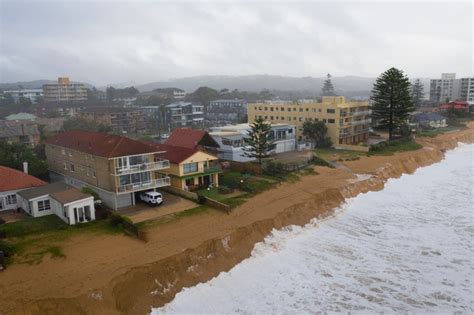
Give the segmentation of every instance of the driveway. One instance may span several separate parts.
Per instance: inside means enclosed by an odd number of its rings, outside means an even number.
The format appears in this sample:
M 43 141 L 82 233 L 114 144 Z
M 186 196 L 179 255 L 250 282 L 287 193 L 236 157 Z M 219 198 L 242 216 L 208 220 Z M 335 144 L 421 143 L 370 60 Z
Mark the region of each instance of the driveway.
M 183 198 L 166 192 L 160 191 L 162 193 L 164 201 L 162 205 L 158 206 L 151 206 L 146 203 L 138 201 L 136 205 L 121 209 L 118 211 L 121 215 L 125 215 L 131 219 L 133 223 L 138 223 L 144 221 L 161 217 L 169 214 L 181 212 L 198 206 L 198 204 Z

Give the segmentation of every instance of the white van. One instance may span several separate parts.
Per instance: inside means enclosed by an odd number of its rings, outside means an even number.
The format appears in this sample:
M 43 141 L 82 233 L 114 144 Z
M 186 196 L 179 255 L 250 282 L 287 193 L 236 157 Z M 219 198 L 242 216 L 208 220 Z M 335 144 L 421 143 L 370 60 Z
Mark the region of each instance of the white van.
M 140 194 L 140 200 L 145 202 L 151 205 L 155 205 L 155 206 L 159 205 L 163 203 L 163 198 L 161 193 L 153 191 L 150 191 Z

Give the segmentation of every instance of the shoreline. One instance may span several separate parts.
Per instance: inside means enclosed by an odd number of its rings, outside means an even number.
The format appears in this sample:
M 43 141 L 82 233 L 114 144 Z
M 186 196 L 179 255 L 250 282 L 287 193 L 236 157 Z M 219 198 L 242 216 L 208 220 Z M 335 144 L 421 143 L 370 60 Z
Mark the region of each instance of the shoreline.
M 227 271 L 250 256 L 255 244 L 262 241 L 274 229 L 279 229 L 289 225 L 304 225 L 316 217 L 327 217 L 347 199 L 369 191 L 382 190 L 387 179 L 400 177 L 403 173 L 412 173 L 418 168 L 437 163 L 443 159 L 445 151 L 456 147 L 459 142 L 474 143 L 474 127 L 471 122 L 469 129 L 428 138 L 417 139 L 423 146 L 421 150 L 396 153 L 391 156 L 379 156 L 363 157 L 359 160 L 343 162 L 352 172 L 316 166 L 319 175 L 304 176 L 298 182 L 281 184 L 277 187 L 259 194 L 233 210 L 230 215 L 214 212 L 209 212 L 152 228 L 149 232 L 150 241 L 146 244 L 120 236 L 85 236 L 71 241 L 65 249 L 67 258 L 63 260 L 46 259 L 39 265 L 14 265 L 0 276 L 0 313 L 30 314 L 45 313 L 140 314 L 149 313 L 152 307 L 159 307 L 172 300 L 180 290 L 209 280 L 223 271 Z M 85 274 L 73 274 L 79 271 Z

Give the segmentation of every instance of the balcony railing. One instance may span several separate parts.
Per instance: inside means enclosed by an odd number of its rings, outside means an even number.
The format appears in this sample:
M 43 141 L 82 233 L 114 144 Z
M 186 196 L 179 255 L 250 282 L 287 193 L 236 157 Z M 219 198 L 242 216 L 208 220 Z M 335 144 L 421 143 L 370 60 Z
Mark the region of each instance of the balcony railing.
M 121 185 L 117 187 L 117 193 L 123 193 L 130 192 L 139 191 L 147 189 L 160 188 L 158 187 L 170 186 L 170 177 L 163 177 L 158 179 L 142 182 L 138 182 L 130 184 L 125 185 Z
M 371 110 L 367 110 L 365 111 L 356 111 L 352 113 L 352 116 L 370 115 L 371 114 Z
M 125 168 L 116 167 L 115 170 L 114 176 L 125 175 L 129 174 L 142 172 L 147 171 L 152 171 L 169 168 L 170 164 L 168 160 L 162 160 L 160 161 L 156 161 L 154 162 L 131 165 L 129 167 Z
M 214 172 L 218 172 L 222 171 L 222 169 L 220 165 L 212 165 L 210 166 L 204 166 L 204 172 L 209 173 Z

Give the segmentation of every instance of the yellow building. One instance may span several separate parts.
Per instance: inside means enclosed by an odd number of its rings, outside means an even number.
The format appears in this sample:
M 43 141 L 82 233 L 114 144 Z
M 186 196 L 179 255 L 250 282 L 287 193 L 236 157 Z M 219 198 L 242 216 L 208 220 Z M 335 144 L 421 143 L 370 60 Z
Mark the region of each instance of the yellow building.
M 341 96 L 323 96 L 322 102 L 300 103 L 259 103 L 249 104 L 247 109 L 249 122 L 253 122 L 258 116 L 272 123 L 282 123 L 291 124 L 296 126 L 296 136 L 298 140 L 303 140 L 303 123 L 306 121 L 323 121 L 326 125 L 328 129 L 328 135 L 331 139 L 335 147 L 344 147 L 350 145 L 356 145 L 366 142 L 368 138 L 371 120 L 368 102 L 346 102 L 345 97 Z
M 222 170 L 218 162 L 218 158 L 197 148 L 189 148 L 174 146 L 163 144 L 152 144 L 156 149 L 163 152 L 159 156 L 164 159 L 169 160 L 170 164 L 170 168 L 157 171 L 160 175 L 165 175 L 171 177 L 171 186 L 184 190 L 194 190 L 205 187 L 208 187 L 209 185 L 218 186 L 218 174 L 222 172 Z

